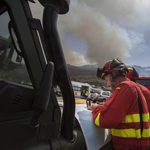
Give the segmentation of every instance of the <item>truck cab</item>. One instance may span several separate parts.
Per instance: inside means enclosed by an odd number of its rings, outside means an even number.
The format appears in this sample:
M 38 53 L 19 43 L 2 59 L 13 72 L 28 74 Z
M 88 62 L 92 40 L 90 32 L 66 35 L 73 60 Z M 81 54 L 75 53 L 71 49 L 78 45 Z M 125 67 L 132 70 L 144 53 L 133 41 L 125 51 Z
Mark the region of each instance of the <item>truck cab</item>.
M 137 78 L 136 81 L 137 82 L 142 85 L 145 86 L 150 92 L 150 77 L 148 76 L 139 76 L 138 80 Z
M 37 18 L 33 18 L 29 4 L 30 3 L 37 3 L 32 0 L 1 0 L 0 3 L 0 134 L 0 150 L 37 150 L 41 149 L 48 150 L 75 150 L 79 149 L 84 150 L 88 149 L 80 124 L 75 116 L 75 100 L 74 93 L 70 79 L 57 29 L 57 19 L 59 14 L 66 14 L 69 10 L 69 0 L 38 0 L 43 7 L 43 23 Z M 54 88 L 57 84 L 62 92 L 63 102 L 63 107 L 60 107 L 58 103 L 57 98 L 54 92 Z M 100 149 L 111 149 L 112 147 L 111 143 Z

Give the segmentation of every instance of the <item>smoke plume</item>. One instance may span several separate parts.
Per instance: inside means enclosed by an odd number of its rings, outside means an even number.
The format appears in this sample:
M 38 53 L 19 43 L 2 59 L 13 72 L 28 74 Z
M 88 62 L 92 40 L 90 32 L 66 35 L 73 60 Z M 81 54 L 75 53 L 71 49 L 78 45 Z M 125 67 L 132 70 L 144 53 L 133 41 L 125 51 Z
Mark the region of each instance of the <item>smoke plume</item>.
M 95 1 L 87 0 L 71 0 L 70 9 L 68 13 L 64 15 L 59 15 L 58 22 L 58 29 L 61 36 L 61 40 L 66 60 L 68 64 L 80 66 L 85 64 L 92 63 L 98 64 L 99 66 L 103 66 L 106 61 L 113 58 L 118 58 L 123 61 L 129 56 L 129 52 L 145 42 L 144 38 L 144 34 L 148 29 L 147 25 L 149 22 L 148 16 L 144 14 L 150 14 L 149 9 L 150 4 L 149 0 L 142 1 L 140 0 L 128 0 L 124 1 L 116 0 L 110 1 L 112 0 L 93 0 Z M 73 37 L 80 39 L 86 46 L 86 54 L 84 57 L 81 53 L 73 51 L 71 47 L 66 44 L 63 37 L 64 33 L 68 34 Z

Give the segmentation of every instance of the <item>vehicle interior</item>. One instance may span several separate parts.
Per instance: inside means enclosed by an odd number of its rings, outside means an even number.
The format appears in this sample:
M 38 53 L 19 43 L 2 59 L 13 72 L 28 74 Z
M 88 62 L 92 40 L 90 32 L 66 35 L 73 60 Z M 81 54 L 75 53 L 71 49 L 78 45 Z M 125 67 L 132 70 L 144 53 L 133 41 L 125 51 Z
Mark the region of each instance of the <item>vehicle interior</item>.
M 75 150 L 80 149 L 84 150 L 88 149 L 85 142 L 85 138 L 83 134 L 79 123 L 75 116 L 75 99 L 67 67 L 57 29 L 57 19 L 59 14 L 66 14 L 69 10 L 69 0 L 62 0 L 58 3 L 50 0 L 39 0 L 39 1 L 43 7 L 43 23 L 38 19 L 33 18 L 30 8 L 29 3 L 37 3 L 32 0 L 2 0 L 0 3 L 0 134 L 1 132 L 0 141 L 0 149 L 11 150 L 9 149 L 20 150 L 24 149 L 27 150 L 37 150 L 41 149 L 50 150 L 57 150 L 61 149 L 66 150 Z M 63 107 L 60 107 L 58 103 L 57 98 L 54 92 L 54 87 L 59 84 L 63 99 Z M 113 148 L 111 143 L 110 143 L 100 149 L 103 150 L 111 149 Z

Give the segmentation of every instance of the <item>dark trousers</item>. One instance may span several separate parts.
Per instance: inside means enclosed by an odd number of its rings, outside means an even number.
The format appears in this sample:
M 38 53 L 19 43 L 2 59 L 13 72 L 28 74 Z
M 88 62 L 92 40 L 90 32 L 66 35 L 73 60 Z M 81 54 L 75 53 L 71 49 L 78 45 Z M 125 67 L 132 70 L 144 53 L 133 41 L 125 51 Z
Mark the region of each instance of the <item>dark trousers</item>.
M 150 150 L 150 144 L 149 147 L 148 146 L 147 150 Z

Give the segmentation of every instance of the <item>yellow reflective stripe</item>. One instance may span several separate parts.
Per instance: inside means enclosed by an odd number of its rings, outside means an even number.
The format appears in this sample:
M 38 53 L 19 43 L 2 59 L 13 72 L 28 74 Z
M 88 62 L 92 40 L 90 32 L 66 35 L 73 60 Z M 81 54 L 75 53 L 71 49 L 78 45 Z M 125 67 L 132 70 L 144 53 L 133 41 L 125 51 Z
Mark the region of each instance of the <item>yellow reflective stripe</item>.
M 95 121 L 95 123 L 98 127 L 99 125 L 99 121 L 100 113 L 99 113 L 96 118 Z
M 116 89 L 122 89 L 120 87 L 116 87 Z
M 103 77 L 105 74 L 106 73 L 102 73 L 101 77 Z
M 126 115 L 125 120 L 124 118 L 124 122 L 123 120 L 122 123 L 131 123 L 132 122 L 137 123 L 135 122 L 140 122 L 140 115 L 138 114 L 132 114 L 130 115 Z M 148 122 L 149 120 L 149 113 L 145 114 L 142 114 L 143 123 L 144 122 Z
M 109 62 L 113 61 L 113 59 L 109 60 L 105 63 L 105 64 Z
M 144 95 L 143 97 L 145 102 L 146 102 Z
M 104 66 L 106 65 L 106 63 L 113 61 L 113 59 L 111 60 L 109 60 L 106 62 Z M 104 73 L 102 73 L 101 78 L 106 74 Z M 103 66 L 103 68 L 104 68 L 104 67 Z
M 144 122 L 148 122 L 149 120 L 149 113 L 145 114 L 142 114 L 143 123 Z
M 143 129 L 142 136 L 143 137 L 150 137 L 150 128 L 148 129 Z
M 141 131 L 139 128 L 138 130 L 132 129 L 111 129 L 112 135 L 114 136 L 126 138 L 125 137 L 133 138 L 136 137 L 137 138 L 141 138 Z M 150 137 L 150 129 L 143 129 L 142 137 L 146 138 Z
M 127 69 L 132 70 L 134 69 L 129 67 L 129 68 Z

